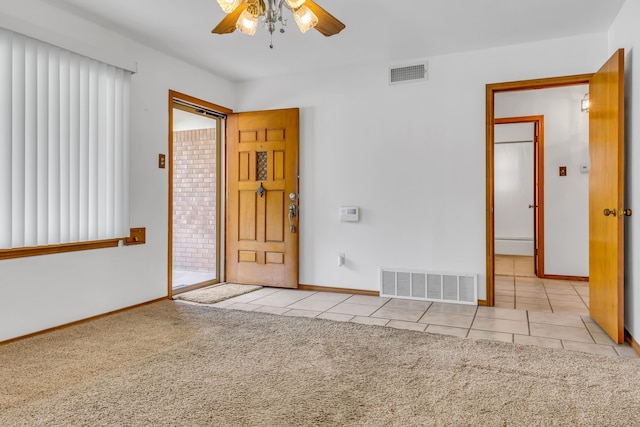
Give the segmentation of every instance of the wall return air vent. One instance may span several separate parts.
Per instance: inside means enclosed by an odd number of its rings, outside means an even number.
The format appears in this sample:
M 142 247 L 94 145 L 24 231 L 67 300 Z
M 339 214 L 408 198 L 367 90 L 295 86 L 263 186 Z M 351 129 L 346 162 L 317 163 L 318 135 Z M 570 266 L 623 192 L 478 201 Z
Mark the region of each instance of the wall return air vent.
M 427 63 L 419 63 L 419 64 L 395 67 L 389 67 L 389 84 L 391 85 L 403 83 L 426 81 L 427 79 Z
M 390 269 L 382 268 L 380 276 L 380 296 L 398 298 L 477 305 L 477 275 L 471 274 L 428 272 L 409 270 Z

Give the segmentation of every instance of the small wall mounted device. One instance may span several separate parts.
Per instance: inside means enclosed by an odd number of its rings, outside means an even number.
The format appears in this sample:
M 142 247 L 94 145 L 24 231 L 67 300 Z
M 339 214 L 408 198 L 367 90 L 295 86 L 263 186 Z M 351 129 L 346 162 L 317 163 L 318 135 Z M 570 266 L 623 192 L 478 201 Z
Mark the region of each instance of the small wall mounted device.
M 341 206 L 339 209 L 339 218 L 341 222 L 359 222 L 359 208 L 354 206 Z

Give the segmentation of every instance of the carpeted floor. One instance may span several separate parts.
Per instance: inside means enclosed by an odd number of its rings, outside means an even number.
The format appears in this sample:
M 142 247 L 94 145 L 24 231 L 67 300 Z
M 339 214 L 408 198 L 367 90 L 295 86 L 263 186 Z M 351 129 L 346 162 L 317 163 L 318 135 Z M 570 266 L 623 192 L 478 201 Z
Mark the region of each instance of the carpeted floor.
M 538 425 L 625 426 L 640 425 L 640 361 L 622 360 L 593 355 L 495 342 L 467 340 L 382 327 L 218 309 L 170 301 L 164 301 L 0 347 L 0 426 L 463 426 L 533 426 Z

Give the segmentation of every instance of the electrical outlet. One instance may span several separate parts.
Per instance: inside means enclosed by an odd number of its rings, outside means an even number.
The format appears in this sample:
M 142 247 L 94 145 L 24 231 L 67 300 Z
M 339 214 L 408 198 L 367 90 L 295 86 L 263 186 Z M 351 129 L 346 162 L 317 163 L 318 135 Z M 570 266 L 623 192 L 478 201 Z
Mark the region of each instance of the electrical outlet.
M 559 176 L 567 176 L 567 167 L 565 166 L 560 166 L 559 169 Z
M 165 168 L 166 166 L 166 158 L 165 154 L 159 154 L 158 159 L 158 167 L 161 168 Z

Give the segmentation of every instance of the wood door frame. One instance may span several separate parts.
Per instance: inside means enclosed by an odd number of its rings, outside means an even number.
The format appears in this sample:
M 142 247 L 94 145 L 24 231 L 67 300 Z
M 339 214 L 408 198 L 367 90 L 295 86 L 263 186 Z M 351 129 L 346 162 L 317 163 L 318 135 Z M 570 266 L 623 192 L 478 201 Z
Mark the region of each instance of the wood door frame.
M 175 99 L 185 101 L 191 104 L 199 105 L 208 109 L 225 114 L 234 113 L 231 109 L 169 89 L 168 96 L 168 158 L 166 162 L 168 166 L 167 170 L 168 178 L 168 254 L 167 262 L 168 286 L 168 298 L 171 299 L 173 295 L 172 279 L 173 249 L 173 175 L 174 170 L 172 158 L 174 149 L 173 144 L 173 109 L 177 107 L 173 104 Z M 221 251 L 222 245 L 221 226 L 222 211 L 225 207 L 222 203 L 223 198 L 221 193 L 224 189 L 222 187 L 223 178 L 222 173 L 223 170 L 222 165 L 224 154 L 220 143 L 225 130 L 218 125 L 216 147 L 216 154 L 217 158 L 216 163 L 217 174 L 216 184 L 217 202 L 216 217 L 217 263 L 216 270 L 218 278 L 215 282 L 220 282 L 221 265 L 224 264 L 220 258 L 225 254 Z M 178 108 L 188 111 L 184 106 Z
M 537 277 L 544 277 L 544 115 L 537 115 L 533 116 L 527 116 L 496 118 L 494 120 L 494 125 L 524 123 L 534 123 L 534 178 L 533 176 L 534 186 L 533 190 L 534 198 L 534 248 L 535 272 Z
M 486 131 L 486 249 L 486 299 L 479 301 L 479 305 L 494 306 L 495 302 L 495 247 L 494 238 L 495 234 L 494 225 L 494 152 L 495 94 L 502 92 L 532 90 L 586 84 L 588 85 L 594 73 L 584 74 L 509 82 L 486 84 L 486 119 L 485 123 Z

